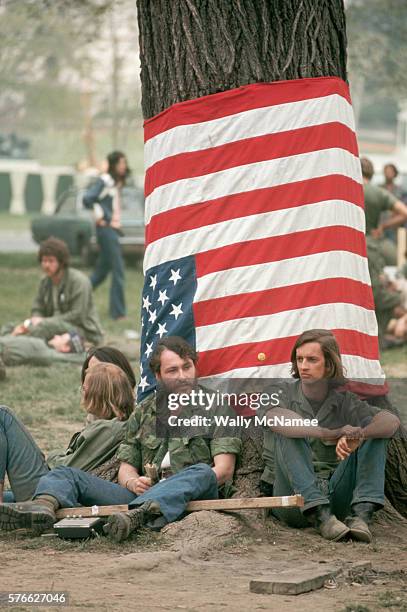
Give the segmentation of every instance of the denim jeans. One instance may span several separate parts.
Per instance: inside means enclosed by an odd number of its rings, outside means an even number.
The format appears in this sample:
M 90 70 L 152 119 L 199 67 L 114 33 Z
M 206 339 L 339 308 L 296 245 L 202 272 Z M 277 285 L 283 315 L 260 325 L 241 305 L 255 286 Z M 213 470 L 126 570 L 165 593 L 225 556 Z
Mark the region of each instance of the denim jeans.
M 4 482 L 6 473 L 16 501 L 23 501 L 31 498 L 41 477 L 49 471 L 43 454 L 28 431 L 12 410 L 4 406 L 0 406 L 0 481 Z M 3 501 L 10 501 L 9 493 L 5 492 Z
M 97 226 L 96 231 L 97 240 L 100 250 L 95 269 L 90 278 L 93 288 L 97 288 L 105 279 L 110 271 L 112 274 L 110 293 L 110 303 L 109 308 L 110 316 L 114 319 L 125 316 L 126 312 L 124 289 L 124 264 L 121 249 L 117 232 L 109 226 L 105 227 Z
M 330 505 L 332 512 L 342 521 L 349 513 L 352 504 L 363 502 L 372 502 L 384 506 L 384 484 L 387 440 L 381 439 L 370 439 L 363 442 L 361 446 L 344 460 L 340 462 L 329 480 L 323 479 L 319 480 L 314 470 L 312 460 L 312 449 L 307 439 L 290 438 L 280 435 L 275 435 L 275 472 L 274 495 L 279 496 L 301 494 L 304 498 L 304 506 L 301 511 L 297 508 L 282 508 L 274 509 L 273 513 L 276 517 L 294 527 L 304 527 L 310 525 L 302 513 L 318 505 Z
M 184 469 L 169 478 L 158 483 L 141 495 L 137 496 L 125 488 L 80 470 L 63 466 L 57 467 L 41 478 L 35 492 L 34 497 L 45 494 L 50 495 L 57 499 L 60 507 L 71 507 L 101 505 L 115 505 L 126 504 L 133 508 L 150 500 L 157 502 L 163 515 L 167 522 L 172 522 L 182 516 L 189 501 L 200 499 L 218 499 L 218 488 L 216 475 L 209 465 L 203 463 L 199 463 Z

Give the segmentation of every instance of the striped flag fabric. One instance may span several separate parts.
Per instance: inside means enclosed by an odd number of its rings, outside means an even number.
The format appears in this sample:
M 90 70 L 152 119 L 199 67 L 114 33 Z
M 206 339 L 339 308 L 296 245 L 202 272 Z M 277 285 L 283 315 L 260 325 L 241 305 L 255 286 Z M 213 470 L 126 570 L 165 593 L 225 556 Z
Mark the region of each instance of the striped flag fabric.
M 290 376 L 290 353 L 297 336 L 309 328 L 332 329 L 339 343 L 348 377 L 362 379 L 383 379 L 378 354 L 377 328 L 366 254 L 362 180 L 348 84 L 335 76 L 254 84 L 176 104 L 145 122 L 145 201 L 146 241 L 142 319 L 140 400 L 156 387 L 147 363 L 157 340 L 168 334 L 184 336 L 199 352 L 199 376 L 206 377 L 272 378 Z

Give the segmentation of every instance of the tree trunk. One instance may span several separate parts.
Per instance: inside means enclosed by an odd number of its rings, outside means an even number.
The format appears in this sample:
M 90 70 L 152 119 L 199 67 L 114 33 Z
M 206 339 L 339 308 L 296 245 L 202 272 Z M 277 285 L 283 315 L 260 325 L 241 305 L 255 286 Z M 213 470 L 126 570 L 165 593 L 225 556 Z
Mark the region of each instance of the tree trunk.
M 346 32 L 343 0 L 193 0 L 137 0 L 140 38 L 140 50 L 143 116 L 147 120 L 175 103 L 253 83 L 323 76 L 338 76 L 346 81 Z M 244 441 L 243 452 L 237 472 L 239 494 L 255 495 L 259 476 L 262 470 L 261 440 L 249 437 Z M 401 513 L 405 504 L 405 492 L 407 488 L 407 473 L 397 465 L 397 457 L 407 459 L 407 448 L 405 439 L 390 443 L 386 491 L 393 504 Z
M 343 0 L 235 0 L 231 2 L 223 0 L 138 0 L 138 14 L 140 37 L 142 104 L 144 117 L 149 118 L 175 103 L 238 87 L 245 84 L 321 76 L 338 76 L 346 80 L 346 33 Z

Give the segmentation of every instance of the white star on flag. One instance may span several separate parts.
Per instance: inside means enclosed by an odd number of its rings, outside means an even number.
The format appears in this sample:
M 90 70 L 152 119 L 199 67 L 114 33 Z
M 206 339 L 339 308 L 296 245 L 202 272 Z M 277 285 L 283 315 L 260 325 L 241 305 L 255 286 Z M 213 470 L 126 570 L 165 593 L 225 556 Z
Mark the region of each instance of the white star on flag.
M 159 296 L 158 301 L 161 302 L 162 306 L 163 306 L 165 302 L 169 300 L 169 298 L 167 295 L 167 290 L 161 291 L 160 289 L 159 292 Z
M 156 286 L 157 282 L 157 275 L 153 275 L 155 276 L 150 276 L 150 287 L 154 288 L 152 289 L 154 290 Z
M 166 327 L 166 323 L 162 324 L 159 323 L 158 326 L 159 328 L 157 332 L 156 331 L 156 335 L 159 335 L 161 340 L 163 335 L 167 333 Z
M 147 309 L 145 310 L 149 311 L 149 309 L 152 304 L 149 299 L 149 298 L 148 294 L 146 297 L 143 297 L 143 309 Z
M 171 304 L 172 308 L 172 310 L 169 314 L 174 316 L 176 321 L 180 315 L 183 314 L 182 307 L 182 301 L 178 306 L 174 304 Z
M 152 349 L 153 343 L 146 343 L 146 348 L 147 346 L 145 353 L 146 358 L 150 358 L 149 357 L 153 351 L 153 347 Z
M 140 381 L 139 385 L 138 385 L 144 393 L 144 389 L 149 386 L 149 383 L 147 381 L 147 377 L 145 376 L 143 376 Z
M 171 281 L 174 283 L 174 287 L 179 279 L 180 280 L 181 280 L 180 269 L 179 267 L 176 271 L 172 269 L 171 270 L 171 274 L 169 278 L 169 281 Z
M 157 318 L 156 310 L 152 311 L 150 311 L 150 315 L 149 320 L 151 323 L 154 323 Z

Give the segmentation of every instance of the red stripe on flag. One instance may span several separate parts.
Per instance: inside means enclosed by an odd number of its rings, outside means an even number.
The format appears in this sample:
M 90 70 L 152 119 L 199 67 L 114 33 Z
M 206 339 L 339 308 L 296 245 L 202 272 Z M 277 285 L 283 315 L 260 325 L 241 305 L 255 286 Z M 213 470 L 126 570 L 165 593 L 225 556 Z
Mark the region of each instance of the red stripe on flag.
M 262 316 L 324 304 L 335 303 L 350 303 L 374 311 L 374 304 L 370 287 L 358 281 L 345 278 L 331 278 L 251 293 L 240 294 L 193 303 L 194 318 L 196 327 L 200 327 L 214 324 L 229 320 L 250 317 Z
M 157 135 L 180 125 L 190 125 L 219 118 L 254 109 L 338 94 L 351 103 L 348 86 L 343 80 L 337 77 L 318 77 L 268 83 L 256 83 L 223 92 L 212 94 L 188 101 L 177 103 L 144 122 L 144 138 L 145 142 Z
M 236 369 L 283 364 L 290 362 L 291 351 L 298 336 L 274 339 L 262 342 L 248 343 L 206 351 L 199 352 L 198 371 L 200 376 L 209 376 L 224 373 Z M 332 330 L 340 346 L 342 355 L 354 355 L 368 359 L 377 360 L 378 356 L 378 345 L 377 338 L 352 330 Z M 259 353 L 264 353 L 266 359 L 260 362 L 258 358 Z
M 366 258 L 366 246 L 364 234 L 352 228 L 341 226 L 330 226 L 273 237 L 247 241 L 199 253 L 195 255 L 197 277 L 199 278 L 211 273 L 238 267 L 247 266 L 305 256 L 323 252 L 338 251 L 348 251 Z
M 364 198 L 362 185 L 344 175 L 330 175 L 322 177 L 235 194 L 187 206 L 182 206 L 153 216 L 150 222 L 146 227 L 146 246 L 166 236 L 233 219 L 320 202 L 335 199 L 347 201 L 363 207 Z
M 148 197 L 157 187 L 177 181 L 205 175 L 239 166 L 333 148 L 344 149 L 358 157 L 358 151 L 355 133 L 344 124 L 336 122 L 302 128 L 240 140 L 215 147 L 188 153 L 182 153 L 168 157 L 156 163 L 147 170 L 145 178 L 145 196 Z

